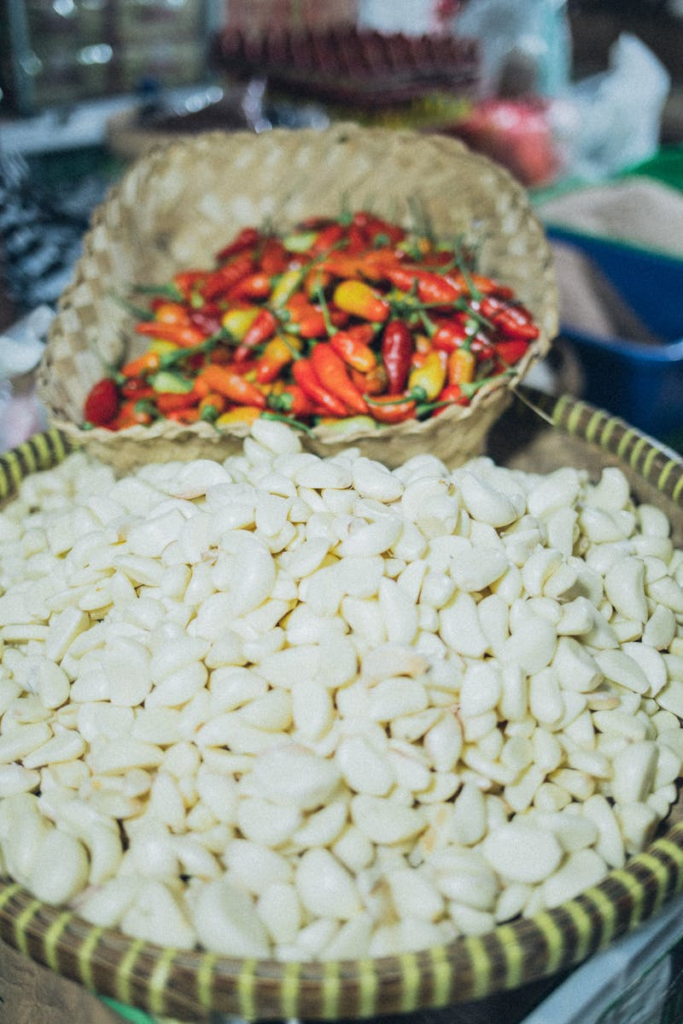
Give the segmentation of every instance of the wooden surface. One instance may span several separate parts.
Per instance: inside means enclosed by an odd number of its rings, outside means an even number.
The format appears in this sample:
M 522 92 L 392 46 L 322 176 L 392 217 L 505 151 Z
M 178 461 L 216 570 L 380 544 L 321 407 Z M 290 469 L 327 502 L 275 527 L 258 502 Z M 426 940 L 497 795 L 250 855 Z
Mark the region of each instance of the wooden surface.
M 122 1024 L 122 1018 L 82 987 L 33 962 L 4 943 L 0 942 L 0 1024 Z

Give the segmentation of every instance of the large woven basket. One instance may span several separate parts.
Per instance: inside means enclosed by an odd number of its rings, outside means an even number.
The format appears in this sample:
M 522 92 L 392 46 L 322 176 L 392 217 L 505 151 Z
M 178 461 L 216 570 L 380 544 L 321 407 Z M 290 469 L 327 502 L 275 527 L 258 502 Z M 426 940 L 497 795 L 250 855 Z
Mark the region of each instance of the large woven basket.
M 115 435 L 101 428 L 88 432 L 81 430 L 85 394 L 104 371 L 144 349 L 143 339 L 132 340 L 132 317 L 111 295 L 126 295 L 131 286 L 165 282 L 180 268 L 211 266 L 213 255 L 242 226 L 268 221 L 284 230 L 309 215 L 339 215 L 344 207 L 366 207 L 411 227 L 418 208 L 439 237 L 452 241 L 462 235 L 479 245 L 481 271 L 510 285 L 535 317 L 542 332 L 518 366 L 517 382 L 544 355 L 557 331 L 557 298 L 552 257 L 543 227 L 532 210 L 527 193 L 504 169 L 449 138 L 390 129 L 340 125 L 320 131 L 279 129 L 259 135 L 247 132 L 201 134 L 154 150 L 134 164 L 95 213 L 73 281 L 61 298 L 39 373 L 39 392 L 52 421 L 72 442 L 88 444 L 97 455 L 126 469 L 149 459 L 192 458 L 209 447 L 224 456 L 237 447 L 247 428 L 223 432 L 206 423 L 188 428 L 162 419 L 149 427 L 134 426 Z M 307 444 L 318 453 L 330 454 L 341 446 L 360 444 L 364 454 L 394 465 L 424 447 L 452 461 L 475 453 L 511 395 L 507 379 L 480 389 L 469 408 L 455 406 L 424 423 L 414 421 L 367 433 L 317 427 Z
M 0 879 L 0 937 L 37 962 L 83 984 L 86 988 L 157 1016 L 207 1022 L 211 1013 L 237 1014 L 251 1020 L 297 1018 L 313 1020 L 355 1019 L 449 1006 L 449 1024 L 470 1024 L 471 1000 L 478 1006 L 496 994 L 561 973 L 645 921 L 683 890 L 683 827 L 680 798 L 660 835 L 644 853 L 631 858 L 623 869 L 612 871 L 604 881 L 554 910 L 506 924 L 483 936 L 458 939 L 449 944 L 421 952 L 373 960 L 295 963 L 229 958 L 208 953 L 171 950 L 90 925 L 76 915 L 41 903 L 19 885 Z M 595 479 L 607 465 L 617 465 L 628 475 L 635 497 L 661 506 L 673 523 L 675 544 L 683 545 L 683 459 L 618 419 L 570 397 L 554 400 L 532 392 L 532 403 L 543 410 L 547 423 L 515 400 L 489 436 L 488 450 L 499 463 L 544 473 L 565 464 L 587 469 Z M 0 457 L 0 496 L 9 497 L 25 475 L 58 463 L 69 449 L 69 439 L 54 429 Z

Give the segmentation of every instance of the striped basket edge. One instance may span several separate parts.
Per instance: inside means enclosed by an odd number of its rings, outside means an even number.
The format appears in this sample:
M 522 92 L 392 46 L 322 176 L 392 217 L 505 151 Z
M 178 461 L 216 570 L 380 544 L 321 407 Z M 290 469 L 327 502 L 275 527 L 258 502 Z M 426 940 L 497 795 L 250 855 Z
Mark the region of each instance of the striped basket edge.
M 552 975 L 577 964 L 655 915 L 664 904 L 683 892 L 683 825 L 682 821 L 619 869 L 612 870 L 602 882 L 554 909 L 503 925 L 484 935 L 457 939 L 450 944 L 397 956 L 363 960 L 297 963 L 223 957 L 212 953 L 165 948 L 87 923 L 74 912 L 53 908 L 35 898 L 18 883 L 0 879 L 0 937 L 23 954 L 98 994 L 155 1016 L 193 1022 L 215 1012 L 238 1015 L 247 1020 L 370 1018 L 382 1014 L 411 1012 L 472 1001 Z M 556 399 L 525 388 L 523 397 L 561 433 L 582 438 L 619 457 L 677 504 L 683 506 L 683 458 L 606 412 L 566 395 Z M 34 436 L 0 458 L 0 499 L 12 496 L 25 476 L 60 463 L 71 447 L 57 430 Z

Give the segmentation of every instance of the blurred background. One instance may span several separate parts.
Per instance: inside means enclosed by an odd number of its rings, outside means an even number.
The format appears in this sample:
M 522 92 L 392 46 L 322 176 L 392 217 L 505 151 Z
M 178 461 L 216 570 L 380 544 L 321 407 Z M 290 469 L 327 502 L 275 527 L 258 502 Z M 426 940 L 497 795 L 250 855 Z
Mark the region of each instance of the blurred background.
M 12 381 L 15 397 L 39 348 L 58 297 L 71 276 L 92 211 L 133 160 L 153 146 L 184 135 L 212 129 L 266 132 L 275 127 L 322 127 L 340 119 L 451 135 L 504 164 L 528 191 L 552 241 L 560 292 L 561 336 L 531 383 L 554 392 L 570 391 L 683 451 L 683 0 L 36 0 L 0 0 L 0 333 L 0 380 Z M 13 440 L 4 430 L 0 403 L 0 451 Z

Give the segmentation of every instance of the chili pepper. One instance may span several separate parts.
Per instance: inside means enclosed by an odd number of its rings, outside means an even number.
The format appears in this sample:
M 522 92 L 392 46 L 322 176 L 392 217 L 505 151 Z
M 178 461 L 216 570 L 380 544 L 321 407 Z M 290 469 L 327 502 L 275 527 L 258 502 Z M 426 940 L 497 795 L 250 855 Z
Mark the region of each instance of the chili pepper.
M 469 406 L 471 399 L 463 391 L 460 385 L 456 383 L 451 383 L 442 390 L 437 399 L 438 407 L 433 410 L 432 415 L 438 415 L 450 406 L 454 405 Z
M 385 424 L 393 424 L 402 422 L 406 420 L 415 418 L 415 414 L 417 403 L 414 399 L 397 400 L 389 396 L 379 396 L 368 400 L 369 410 L 374 419 Z
M 420 401 L 433 401 L 445 385 L 446 371 L 437 350 L 426 355 L 425 359 L 421 366 L 412 369 L 408 378 L 408 388 L 407 397 L 412 397 Z
M 529 347 L 529 342 L 524 339 L 511 339 L 506 341 L 499 341 L 495 346 L 495 353 L 498 358 L 498 365 L 503 369 L 513 365 L 520 361 L 527 351 Z
M 199 356 L 214 349 L 219 339 L 219 335 L 214 335 L 202 340 L 199 344 L 190 348 L 173 347 L 169 350 L 151 348 L 139 357 L 124 365 L 121 371 L 122 376 L 127 378 L 131 377 L 148 376 L 161 370 L 166 369 L 185 359 L 190 365 L 194 357 Z
M 277 411 L 290 412 L 295 418 L 309 418 L 316 414 L 317 407 L 315 403 L 299 384 L 288 384 L 280 394 L 271 394 L 268 398 L 268 406 Z
M 309 359 L 302 358 L 294 362 L 292 366 L 292 373 L 295 381 L 301 388 L 308 398 L 332 416 L 345 417 L 348 411 L 344 402 L 336 395 L 331 393 L 322 383 L 315 372 L 312 364 Z
M 186 307 L 182 303 L 164 301 L 154 306 L 154 321 L 171 324 L 189 324 L 189 313 Z
M 352 380 L 361 394 L 373 396 L 383 394 L 387 391 L 387 376 L 385 368 L 381 363 L 377 363 L 373 368 L 366 373 L 362 373 L 352 368 L 349 371 Z
M 125 378 L 134 378 L 153 373 L 160 369 L 162 364 L 162 354 L 156 351 L 149 350 L 139 357 L 125 364 L 120 371 Z
M 401 393 L 405 388 L 410 366 L 410 362 L 414 349 L 414 338 L 407 324 L 400 320 L 392 320 L 384 329 L 381 347 L 382 360 L 387 374 L 388 393 L 393 395 Z
M 333 334 L 329 341 L 329 345 L 340 358 L 351 367 L 365 374 L 377 365 L 377 359 L 375 352 L 364 342 L 352 333 L 354 329 L 353 327 L 348 330 L 340 330 Z
M 272 338 L 278 326 L 278 322 L 274 314 L 268 308 L 263 308 L 259 312 L 243 336 L 241 343 L 235 351 L 235 361 L 239 362 L 246 358 L 250 350 Z
M 275 236 L 269 236 L 263 242 L 258 259 L 259 266 L 262 271 L 270 277 L 274 277 L 283 273 L 289 265 L 290 259 L 290 255 L 280 239 Z
M 464 383 L 470 383 L 474 380 L 474 376 L 476 367 L 476 357 L 470 348 L 464 345 L 451 352 L 448 356 L 447 373 L 447 378 L 449 385 L 460 385 Z
M 270 383 L 277 379 L 283 369 L 292 362 L 301 347 L 301 342 L 293 336 L 289 341 L 280 336 L 276 336 L 268 342 L 256 365 L 255 378 L 258 383 L 265 384 Z
M 215 364 L 211 364 L 200 370 L 200 375 L 210 390 L 219 393 L 234 403 L 265 408 L 266 404 L 266 399 L 263 393 L 253 384 L 247 381 L 239 374 L 228 367 Z
M 193 386 L 193 382 L 188 378 L 179 373 L 163 369 L 150 378 L 150 382 L 153 389 L 156 393 L 161 394 L 165 393 L 172 394 L 185 394 L 192 390 Z
M 366 283 L 358 280 L 346 279 L 337 285 L 334 291 L 333 298 L 335 304 L 339 309 L 365 320 L 376 322 L 384 322 L 389 317 L 391 306 L 376 290 Z
M 189 312 L 189 323 L 204 333 L 209 335 L 217 333 L 221 329 L 222 325 L 223 312 L 217 304 L 211 303 L 206 303 L 201 309 L 194 309 Z
M 226 296 L 228 301 L 232 301 L 242 299 L 265 299 L 270 295 L 272 288 L 273 281 L 271 276 L 261 271 L 256 271 L 243 277 L 227 290 Z
M 468 336 L 468 330 L 464 323 L 461 319 L 453 318 L 440 323 L 432 336 L 432 343 L 435 348 L 447 352 L 452 352 L 462 344 Z
M 215 392 L 210 392 L 199 400 L 198 406 L 199 420 L 210 422 L 215 422 L 221 414 L 225 411 L 227 403 L 225 397 Z
M 254 268 L 254 262 L 252 256 L 246 253 L 237 256 L 233 261 L 208 274 L 199 289 L 202 297 L 206 300 L 216 299 L 227 294 L 238 282 L 252 273 Z
M 328 329 L 325 316 L 322 310 L 310 303 L 305 295 L 292 297 L 287 304 L 287 311 L 289 319 L 286 329 L 306 339 L 320 338 L 326 336 Z
M 155 417 L 151 405 L 145 400 L 130 400 L 122 405 L 120 409 L 117 417 L 113 424 L 113 429 L 120 430 L 136 425 L 149 425 Z
M 110 377 L 105 377 L 95 383 L 90 389 L 86 397 L 84 405 L 84 416 L 86 421 L 95 426 L 107 426 L 116 418 L 119 410 L 119 395 L 115 381 Z
M 187 425 L 198 422 L 199 417 L 199 411 L 197 405 L 192 407 L 170 410 L 165 416 L 166 419 Z
M 135 329 L 136 333 L 149 337 L 170 341 L 183 348 L 193 347 L 202 343 L 206 337 L 204 333 L 197 328 L 183 323 L 160 323 L 155 321 L 149 322 L 137 323 Z
M 490 318 L 501 334 L 510 339 L 520 339 L 531 341 L 539 336 L 539 329 L 533 322 L 529 312 L 520 306 L 503 302 L 495 297 L 488 297 L 481 302 L 481 312 Z
M 323 386 L 330 392 L 338 398 L 351 410 L 358 413 L 368 413 L 368 407 L 362 395 L 356 388 L 349 375 L 345 364 L 341 357 L 337 354 L 329 343 L 322 343 L 314 345 L 310 358 L 314 372 Z
M 201 393 L 193 388 L 185 393 L 175 393 L 167 392 L 158 394 L 155 402 L 157 410 L 164 416 L 168 416 L 172 412 L 180 410 L 184 410 L 197 405 L 203 399 Z
M 181 271 L 173 275 L 172 281 L 176 296 L 188 301 L 194 292 L 202 286 L 208 275 L 207 271 L 199 270 L 189 270 L 187 271 Z
M 256 246 L 261 238 L 261 234 L 259 230 L 253 227 L 248 226 L 241 229 L 230 243 L 216 253 L 215 258 L 216 263 L 221 263 L 229 259 L 239 253 Z
M 226 427 L 236 424 L 250 424 L 260 417 L 262 411 L 260 407 L 255 406 L 243 405 L 231 409 L 221 414 L 216 421 L 215 425 L 219 428 Z
M 417 268 L 396 266 L 386 268 L 386 277 L 395 287 L 407 293 L 414 292 L 420 301 L 427 304 L 450 305 L 457 301 L 462 295 L 462 291 L 451 281 L 437 273 L 422 270 Z
M 245 307 L 230 309 L 225 312 L 221 319 L 221 325 L 233 340 L 241 341 L 244 337 L 247 331 L 259 314 L 259 307 L 250 305 Z
M 312 256 L 328 251 L 336 245 L 345 237 L 346 231 L 346 226 L 339 222 L 333 222 L 321 228 L 314 241 L 310 247 L 309 252 Z
M 141 376 L 133 376 L 123 382 L 120 387 L 120 392 L 123 397 L 127 399 L 135 398 L 136 399 L 149 398 L 154 395 L 154 391 L 145 377 Z
M 365 235 L 374 244 L 378 236 L 385 238 L 388 242 L 395 245 L 403 241 L 406 236 L 405 228 L 365 211 L 358 211 L 353 214 L 351 225 L 363 229 Z
M 273 287 L 269 301 L 270 308 L 277 310 L 285 305 L 291 298 L 299 287 L 303 279 L 304 273 L 300 268 L 285 270 L 278 278 Z

